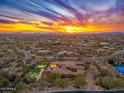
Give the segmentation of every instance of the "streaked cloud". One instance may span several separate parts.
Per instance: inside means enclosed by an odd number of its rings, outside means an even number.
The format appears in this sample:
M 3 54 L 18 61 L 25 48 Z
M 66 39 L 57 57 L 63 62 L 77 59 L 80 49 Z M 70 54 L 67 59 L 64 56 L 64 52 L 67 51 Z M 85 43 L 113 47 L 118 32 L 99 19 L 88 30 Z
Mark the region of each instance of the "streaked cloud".
M 123 19 L 124 13 L 124 4 L 123 0 L 0 0 L 0 31 L 12 31 L 16 32 L 19 31 L 19 32 L 23 31 L 23 32 L 27 31 L 40 32 L 38 31 L 45 32 L 67 32 L 70 27 L 73 32 L 92 32 L 97 31 L 95 32 L 102 31 L 124 31 L 124 26 L 123 28 L 124 22 L 124 17 Z

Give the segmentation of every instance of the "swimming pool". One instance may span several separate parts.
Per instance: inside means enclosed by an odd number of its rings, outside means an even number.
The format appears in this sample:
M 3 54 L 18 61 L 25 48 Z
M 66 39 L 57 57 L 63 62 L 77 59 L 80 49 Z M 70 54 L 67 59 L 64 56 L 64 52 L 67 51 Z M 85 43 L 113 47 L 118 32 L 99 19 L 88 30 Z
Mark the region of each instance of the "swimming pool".
M 117 70 L 119 72 L 123 74 L 124 74 L 124 66 L 115 66 L 115 67 Z

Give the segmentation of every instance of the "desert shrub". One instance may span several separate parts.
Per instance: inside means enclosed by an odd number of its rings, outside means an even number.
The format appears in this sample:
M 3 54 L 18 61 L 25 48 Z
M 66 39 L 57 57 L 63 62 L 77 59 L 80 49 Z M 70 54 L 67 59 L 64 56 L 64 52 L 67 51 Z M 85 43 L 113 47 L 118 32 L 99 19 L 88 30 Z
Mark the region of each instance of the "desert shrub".
M 4 52 L 8 52 L 8 48 L 3 48 L 2 51 Z
M 124 78 L 121 78 L 117 79 L 116 83 L 117 81 L 116 86 L 116 87 L 123 88 L 124 88 Z
M 90 66 L 89 64 L 84 64 L 85 69 L 87 70 Z
M 107 76 L 108 74 L 108 70 L 104 68 L 100 68 L 99 73 L 100 71 L 101 76 Z
M 49 77 L 51 80 L 55 80 L 57 78 L 61 78 L 62 75 L 58 73 L 50 73 Z
M 84 76 L 79 75 L 74 78 L 74 83 L 76 88 L 80 88 L 85 85 L 86 82 Z
M 12 74 L 8 74 L 7 72 L 1 71 L 0 72 L 0 76 L 2 76 L 6 78 L 10 81 L 14 81 L 14 80 L 16 77 L 16 75 Z
M 46 80 L 41 80 L 39 84 L 39 88 L 42 89 L 43 89 L 49 85 L 49 82 L 45 81 Z
M 16 86 L 17 91 L 18 90 L 21 90 L 27 88 L 29 86 L 24 82 L 19 82 Z
M 49 64 L 47 60 L 41 60 L 40 63 L 42 65 L 48 65 Z
M 9 82 L 9 80 L 3 76 L 1 74 L 0 77 L 0 87 L 6 86 Z
M 114 57 L 108 60 L 108 62 L 109 64 L 114 65 L 116 64 L 114 63 L 118 61 L 117 58 Z
M 54 86 L 58 88 L 64 88 L 65 86 L 65 80 L 61 78 L 56 78 L 53 82 Z
M 12 57 L 8 57 L 7 60 L 9 62 L 14 62 L 15 60 L 16 59 Z
M 110 77 L 107 76 L 107 77 L 102 78 L 100 81 L 101 86 L 106 89 L 111 89 L 115 87 L 117 82 L 116 81 L 114 78 Z

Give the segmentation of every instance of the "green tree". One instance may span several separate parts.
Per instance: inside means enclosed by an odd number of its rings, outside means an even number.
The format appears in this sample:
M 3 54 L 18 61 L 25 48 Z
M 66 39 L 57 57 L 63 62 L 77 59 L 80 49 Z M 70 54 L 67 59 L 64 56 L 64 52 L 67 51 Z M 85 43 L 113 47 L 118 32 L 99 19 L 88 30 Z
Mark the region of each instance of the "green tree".
M 9 62 L 14 62 L 15 60 L 16 59 L 12 57 L 8 57 L 7 60 Z
M 39 64 L 44 65 L 48 65 L 49 64 L 47 60 L 41 60 Z
M 76 76 L 74 80 L 75 86 L 76 88 L 80 88 L 85 85 L 86 82 L 84 77 L 80 75 Z
M 104 68 L 100 68 L 100 74 L 103 76 L 107 76 L 108 74 L 108 70 Z
M 116 83 L 117 81 L 117 87 L 124 88 L 124 78 L 120 78 L 118 79 L 117 79 Z
M 109 76 L 105 77 L 102 79 L 101 80 L 101 84 L 103 88 L 110 89 L 114 88 L 116 85 L 116 80 L 111 77 L 107 77 Z
M 2 51 L 6 53 L 7 51 L 8 53 L 8 48 L 3 48 Z
M 8 74 L 7 72 L 1 71 L 0 72 L 0 76 L 2 76 L 9 80 L 11 82 L 13 82 L 15 80 L 16 76 L 15 74 Z
M 114 65 L 115 65 L 115 62 L 117 62 L 117 58 L 114 57 L 108 60 L 108 62 L 109 64 Z
M 9 82 L 10 81 L 6 78 L 2 76 L 0 76 L 0 87 L 2 87 L 8 84 Z

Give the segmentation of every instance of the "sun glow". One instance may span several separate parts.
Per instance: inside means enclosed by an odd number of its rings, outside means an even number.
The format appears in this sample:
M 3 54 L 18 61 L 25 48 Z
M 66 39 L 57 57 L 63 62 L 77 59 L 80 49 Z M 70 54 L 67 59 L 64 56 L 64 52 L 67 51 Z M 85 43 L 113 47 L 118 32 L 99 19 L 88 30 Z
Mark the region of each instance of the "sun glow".
M 83 26 L 79 27 L 67 26 L 65 27 L 66 31 L 66 32 L 71 33 L 84 32 L 90 32 L 96 29 L 95 28 L 95 27 L 92 26 L 82 27 Z
M 68 33 L 72 33 L 74 29 L 73 27 L 68 27 L 66 28 Z

